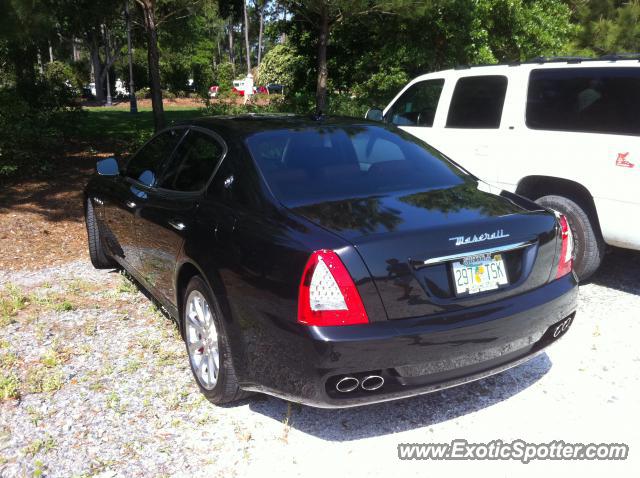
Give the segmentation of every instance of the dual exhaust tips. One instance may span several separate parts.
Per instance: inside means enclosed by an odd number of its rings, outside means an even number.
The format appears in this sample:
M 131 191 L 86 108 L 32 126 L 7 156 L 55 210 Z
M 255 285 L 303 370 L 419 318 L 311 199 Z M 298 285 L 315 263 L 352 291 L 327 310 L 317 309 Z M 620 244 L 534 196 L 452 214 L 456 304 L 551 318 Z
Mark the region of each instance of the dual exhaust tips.
M 336 391 L 343 393 L 347 393 L 355 391 L 359 386 L 366 391 L 376 391 L 384 385 L 384 378 L 378 375 L 368 375 L 359 380 L 358 378 L 351 376 L 346 376 L 340 379 L 336 384 Z

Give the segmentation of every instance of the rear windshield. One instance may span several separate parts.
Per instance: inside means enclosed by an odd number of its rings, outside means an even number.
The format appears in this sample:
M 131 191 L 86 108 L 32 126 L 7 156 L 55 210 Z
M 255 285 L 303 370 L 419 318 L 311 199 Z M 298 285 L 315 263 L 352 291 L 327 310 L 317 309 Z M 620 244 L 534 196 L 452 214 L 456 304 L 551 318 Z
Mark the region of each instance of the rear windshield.
M 363 125 L 351 126 L 328 126 L 294 130 L 280 130 L 258 133 L 246 139 L 249 149 L 274 194 L 286 206 L 290 207 L 351 198 L 376 196 L 390 193 L 451 187 L 462 183 L 464 174 L 452 164 L 424 143 L 403 132 L 389 131 L 383 127 Z

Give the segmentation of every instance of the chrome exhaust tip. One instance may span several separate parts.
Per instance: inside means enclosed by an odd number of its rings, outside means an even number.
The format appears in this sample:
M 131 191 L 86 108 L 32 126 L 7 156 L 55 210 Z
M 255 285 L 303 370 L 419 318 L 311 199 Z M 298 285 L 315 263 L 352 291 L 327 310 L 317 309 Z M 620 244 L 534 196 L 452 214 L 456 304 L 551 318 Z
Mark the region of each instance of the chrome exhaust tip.
M 345 393 L 351 392 L 357 389 L 360 383 L 358 379 L 354 377 L 349 376 L 345 376 L 336 383 L 336 389 L 338 392 Z
M 384 385 L 384 380 L 382 376 L 376 375 L 370 375 L 363 378 L 361 384 L 362 389 L 368 391 L 374 391 L 380 388 Z

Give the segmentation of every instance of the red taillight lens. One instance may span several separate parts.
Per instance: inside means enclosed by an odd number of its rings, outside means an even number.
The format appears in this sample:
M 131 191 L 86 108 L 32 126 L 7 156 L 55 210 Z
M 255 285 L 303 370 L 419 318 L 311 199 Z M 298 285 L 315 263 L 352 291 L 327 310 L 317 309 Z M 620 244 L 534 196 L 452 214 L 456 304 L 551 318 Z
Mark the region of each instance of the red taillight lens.
M 329 250 L 321 250 L 313 252 L 306 265 L 299 289 L 298 322 L 306 325 L 321 326 L 332 326 L 362 324 L 369 321 L 358 291 L 346 268 L 336 253 Z
M 564 215 L 559 214 L 558 219 L 560 226 L 561 241 L 562 240 L 557 272 L 556 279 L 563 277 L 571 272 L 573 265 L 573 237 L 567 219 Z

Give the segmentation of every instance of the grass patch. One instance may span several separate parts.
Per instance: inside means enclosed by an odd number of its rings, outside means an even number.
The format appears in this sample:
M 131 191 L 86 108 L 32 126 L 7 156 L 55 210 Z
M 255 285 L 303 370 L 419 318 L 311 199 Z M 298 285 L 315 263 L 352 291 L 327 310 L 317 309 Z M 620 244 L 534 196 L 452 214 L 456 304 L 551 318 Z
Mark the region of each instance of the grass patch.
M 33 393 L 54 392 L 63 387 L 63 375 L 61 371 L 56 369 L 50 369 L 43 366 L 39 366 L 29 370 L 26 379 L 26 385 L 28 393 Z
M 106 403 L 106 407 L 112 410 L 118 414 L 123 414 L 126 410 L 126 405 L 122 401 L 119 395 L 115 392 L 111 392 L 107 397 Z
M 62 364 L 62 358 L 60 354 L 54 346 L 45 352 L 45 354 L 41 357 L 40 361 L 45 367 L 50 368 L 54 368 Z
M 153 130 L 153 117 L 151 109 L 141 108 L 137 114 L 132 114 L 126 109 L 110 109 L 103 107 L 87 107 L 83 109 L 88 112 L 85 119 L 77 125 L 76 133 L 79 137 L 87 139 L 117 138 L 127 141 L 133 140 L 144 134 L 151 134 Z M 167 125 L 201 116 L 205 113 L 201 108 L 190 106 L 165 106 L 165 116 Z
M 137 288 L 133 282 L 127 278 L 124 274 L 120 274 L 120 279 L 117 288 L 117 292 L 123 294 L 133 294 L 137 292 Z
M 53 307 L 54 310 L 60 312 L 76 310 L 76 306 L 67 300 L 64 300 L 61 302 L 55 303 Z
M 124 371 L 129 374 L 134 373 L 137 371 L 142 367 L 143 363 L 135 358 L 133 359 L 128 360 L 124 368 Z
M 91 291 L 93 287 L 93 283 L 80 279 L 75 279 L 70 281 L 66 288 L 67 292 L 74 294 L 78 294 Z
M 12 352 L 8 352 L 1 355 L 0 356 L 0 368 L 10 369 L 12 367 L 17 363 L 18 359 L 17 355 L 16 354 Z
M 57 445 L 55 439 L 49 435 L 45 436 L 47 437 L 41 439 L 37 439 L 32 442 L 26 447 L 23 450 L 24 454 L 29 456 L 33 456 L 42 451 L 46 453 L 54 449 Z
M 157 357 L 157 364 L 160 366 L 170 366 L 182 363 L 184 359 L 182 353 L 160 348 L 156 353 Z
M 29 298 L 23 293 L 21 289 L 14 285 L 10 284 L 4 287 L 4 289 L 0 295 L 0 326 L 4 327 L 15 322 L 14 317 L 21 310 L 28 306 L 29 302 Z
M 16 399 L 20 398 L 20 392 L 19 390 L 20 384 L 19 380 L 15 374 L 11 373 L 5 373 L 4 371 L 0 371 L 0 401 L 3 401 L 11 399 Z
M 37 427 L 39 424 L 44 418 L 43 414 L 40 411 L 33 407 L 27 407 L 26 411 L 32 424 Z
M 96 319 L 87 319 L 83 327 L 85 335 L 91 337 L 96 335 L 98 326 L 98 323 Z

